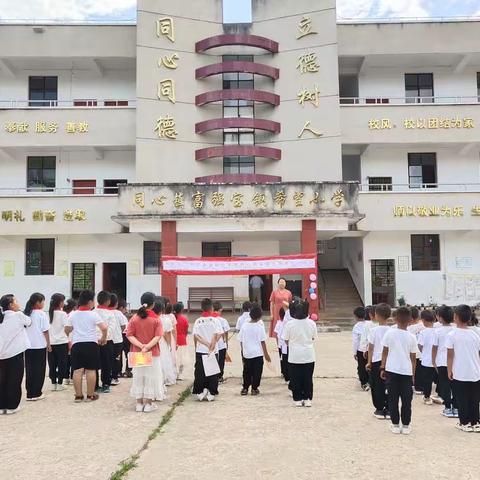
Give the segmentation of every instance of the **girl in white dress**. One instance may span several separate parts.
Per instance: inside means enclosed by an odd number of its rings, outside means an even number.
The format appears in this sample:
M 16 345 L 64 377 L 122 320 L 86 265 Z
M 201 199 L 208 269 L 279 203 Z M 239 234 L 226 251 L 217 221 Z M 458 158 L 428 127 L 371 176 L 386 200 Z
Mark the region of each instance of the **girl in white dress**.
M 164 382 L 166 386 L 172 385 L 176 383 L 176 373 L 172 359 L 171 348 L 171 342 L 173 326 L 170 317 L 165 314 L 165 304 L 162 302 L 156 302 L 153 308 L 153 310 L 159 317 L 163 327 L 163 335 L 160 341 L 160 358 L 162 369 Z
M 177 344 L 177 319 L 173 310 L 173 305 L 167 301 L 165 309 L 165 315 L 168 316 L 172 324 L 171 347 L 171 352 L 174 371 L 177 373 L 178 371 L 176 354 Z

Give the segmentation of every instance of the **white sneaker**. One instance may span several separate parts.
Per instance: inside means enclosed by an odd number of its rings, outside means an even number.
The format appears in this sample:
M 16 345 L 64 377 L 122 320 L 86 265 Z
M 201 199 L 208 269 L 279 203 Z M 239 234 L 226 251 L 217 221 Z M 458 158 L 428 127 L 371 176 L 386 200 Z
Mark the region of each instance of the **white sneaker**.
M 312 407 L 312 401 L 310 400 L 305 400 L 304 402 L 304 406 L 307 407 Z
M 409 435 L 411 433 L 411 429 L 410 425 L 406 426 L 403 426 L 403 424 L 401 428 L 401 433 L 404 435 Z
M 7 410 L 6 409 L 2 409 L 1 411 L 0 409 L 0 415 L 3 415 L 7 413 Z
M 66 387 L 62 386 L 64 385 L 58 384 L 56 386 L 56 390 L 54 391 L 62 391 L 66 390 Z
M 111 385 L 119 385 L 120 383 L 121 382 L 117 379 L 112 379 L 111 381 Z
M 398 434 L 402 433 L 402 431 L 399 425 L 391 424 L 390 425 L 390 431 L 394 434 Z
M 17 409 L 9 409 L 5 410 L 5 414 L 8 415 L 14 414 L 18 412 L 20 409 L 20 407 L 17 407 Z
M 212 395 L 209 391 L 206 396 L 207 401 L 210 402 L 211 402 L 215 401 L 215 397 L 216 396 Z
M 426 405 L 433 405 L 433 400 L 429 397 L 423 399 L 423 403 Z
M 152 403 L 153 404 L 146 404 L 143 409 L 144 414 L 145 413 L 149 413 L 158 410 L 158 406 Z
M 295 407 L 303 407 L 304 405 L 303 401 L 295 401 L 294 404 Z
M 463 432 L 470 433 L 474 432 L 474 428 L 470 425 L 462 425 L 462 428 L 461 428 Z
M 135 411 L 139 413 L 143 412 L 144 410 L 144 405 L 142 404 L 137 403 L 136 406 Z
M 206 389 L 204 389 L 202 393 L 198 394 L 197 393 L 197 397 L 199 401 L 203 401 L 207 396 L 208 390 Z

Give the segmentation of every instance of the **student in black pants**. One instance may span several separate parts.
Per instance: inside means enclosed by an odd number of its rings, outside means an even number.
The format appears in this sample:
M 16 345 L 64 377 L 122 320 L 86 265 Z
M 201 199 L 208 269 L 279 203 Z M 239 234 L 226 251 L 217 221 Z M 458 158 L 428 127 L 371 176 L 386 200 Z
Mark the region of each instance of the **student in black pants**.
M 458 406 L 459 423 L 456 427 L 465 432 L 475 432 L 480 433 L 479 413 L 480 401 L 480 337 L 474 330 L 468 327 L 475 325 L 476 319 L 469 305 L 458 305 L 454 311 L 454 317 L 457 327 L 448 336 L 446 341 L 447 351 L 447 360 L 448 376 L 453 382 L 454 391 Z
M 410 434 L 411 430 L 410 426 L 412 413 L 411 406 L 413 395 L 413 379 L 415 372 L 416 362 L 417 342 L 415 336 L 406 330 L 411 318 L 411 310 L 406 307 L 399 307 L 396 312 L 396 322 L 398 328 L 387 331 L 382 339 L 382 357 L 380 369 L 382 379 L 386 381 L 388 392 L 389 413 L 391 420 L 390 431 L 395 434 Z M 401 410 L 399 413 L 399 400 L 401 400 Z
M 110 393 L 111 380 L 112 376 L 113 356 L 114 349 L 112 337 L 113 330 L 116 320 L 113 311 L 109 309 L 110 305 L 111 296 L 110 292 L 104 291 L 100 291 L 97 296 L 97 306 L 94 310 L 100 317 L 108 327 L 107 338 L 107 342 L 103 345 L 100 346 L 100 358 L 101 374 L 100 376 L 102 383 L 101 389 L 98 384 L 99 377 L 97 371 L 97 380 L 96 391 L 104 393 Z
M 243 387 L 240 395 L 248 395 L 249 388 L 251 387 L 251 394 L 255 396 L 259 394 L 259 387 L 263 370 L 264 359 L 269 362 L 271 361 L 266 348 L 266 333 L 263 323 L 259 323 L 262 315 L 262 309 L 258 304 L 254 304 L 250 312 L 250 321 L 244 324 L 239 334 L 238 339 L 241 343 L 244 358 L 243 369 Z
M 26 349 L 29 341 L 24 328 L 31 325 L 31 319 L 20 312 L 20 308 L 14 295 L 10 294 L 0 298 L 0 337 L 3 341 L 0 344 L 0 415 L 5 414 L 12 414 L 17 412 L 21 400 L 22 392 L 22 383 L 24 372 L 24 352 Z

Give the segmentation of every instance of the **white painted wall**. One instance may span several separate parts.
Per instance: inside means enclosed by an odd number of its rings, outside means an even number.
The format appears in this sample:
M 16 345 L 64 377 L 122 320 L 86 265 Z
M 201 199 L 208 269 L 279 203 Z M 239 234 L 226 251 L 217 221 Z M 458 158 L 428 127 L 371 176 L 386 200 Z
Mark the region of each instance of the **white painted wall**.
M 67 262 L 69 266 L 67 276 L 25 276 L 25 237 L 16 236 L 6 237 L 0 237 L 0 290 L 2 294 L 8 292 L 15 293 L 23 306 L 32 292 L 39 291 L 44 294 L 48 300 L 53 293 L 60 292 L 69 297 L 71 292 L 71 263 L 89 263 L 94 262 L 96 266 L 96 276 L 95 281 L 96 291 L 101 290 L 103 282 L 102 273 L 102 264 L 108 262 L 127 262 L 127 300 L 134 308 L 138 307 L 141 294 L 146 291 L 160 292 L 161 280 L 159 275 L 143 275 L 143 244 L 144 238 L 136 234 L 117 234 L 115 235 L 80 235 L 60 236 L 56 237 L 56 248 L 55 253 L 56 273 L 60 272 L 57 265 L 62 262 Z M 15 261 L 15 277 L 5 277 L 3 267 L 5 260 Z
M 363 301 L 365 301 L 364 280 L 363 242 L 363 238 L 359 237 L 343 237 L 338 240 L 341 246 L 341 260 L 343 268 L 347 268 L 348 269 L 359 294 Z
M 371 232 L 364 238 L 363 245 L 365 292 L 365 301 L 368 305 L 372 301 L 371 278 L 371 259 L 394 259 L 396 271 L 396 299 L 403 295 L 408 303 L 417 304 L 434 302 L 440 304 L 445 303 L 449 304 L 459 303 L 445 296 L 445 276 L 453 274 L 462 276 L 469 275 L 479 275 L 480 269 L 480 252 L 478 247 L 480 243 L 480 232 L 440 232 L 441 271 L 411 271 L 411 255 L 410 232 L 396 232 Z M 409 271 L 403 272 L 398 271 L 398 256 L 407 256 L 409 260 Z M 468 268 L 458 268 L 456 262 L 457 258 L 472 258 L 472 266 Z M 480 302 L 480 297 L 468 303 Z M 458 301 L 464 302 L 465 298 Z M 440 233 L 438 232 L 425 232 L 429 233 Z
M 401 98 L 405 97 L 405 84 L 404 73 L 433 73 L 434 97 L 456 97 L 460 96 L 473 97 L 477 97 L 477 79 L 476 74 L 479 68 L 471 67 L 467 68 L 462 72 L 458 74 L 454 74 L 451 68 L 434 68 L 430 66 L 420 68 L 418 67 L 410 67 L 394 68 L 384 67 L 380 68 L 376 67 L 366 67 L 361 75 L 359 75 L 359 97 L 364 98 Z M 411 63 L 415 63 L 414 56 Z
M 15 77 L 2 76 L 0 84 L 0 101 L 11 100 L 28 100 L 29 94 L 29 76 L 58 76 L 58 101 L 64 101 L 78 99 L 111 99 L 134 100 L 136 96 L 135 70 L 131 69 L 119 70 L 106 70 L 103 77 L 91 70 L 81 70 L 72 68 L 68 70 L 64 69 L 42 70 L 18 70 Z
M 437 183 L 480 183 L 480 158 L 478 146 L 468 153 L 461 155 L 459 146 L 447 147 L 440 147 L 436 145 L 413 144 L 408 146 L 403 145 L 393 146 L 370 145 L 361 157 L 361 167 L 362 183 L 368 184 L 368 177 L 391 176 L 393 184 L 408 184 L 408 153 L 437 152 Z
M 57 160 L 56 167 L 56 188 L 68 188 L 72 186 L 71 179 L 97 180 L 97 187 L 103 187 L 103 179 L 126 179 L 132 182 L 135 178 L 135 152 L 123 150 L 109 150 L 103 152 L 103 158 L 98 158 L 97 154 L 93 149 L 77 150 L 66 150 L 60 147 L 53 149 L 25 149 L 9 150 L 9 157 L 0 157 L 0 188 L 25 188 L 27 176 L 27 156 L 56 156 Z

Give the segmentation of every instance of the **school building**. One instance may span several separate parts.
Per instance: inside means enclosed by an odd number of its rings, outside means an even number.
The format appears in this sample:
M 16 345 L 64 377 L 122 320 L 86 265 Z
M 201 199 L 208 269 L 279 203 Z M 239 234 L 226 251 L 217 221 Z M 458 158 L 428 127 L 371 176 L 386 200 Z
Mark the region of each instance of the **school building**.
M 141 293 L 148 290 L 187 302 L 194 287 L 210 288 L 214 297 L 220 287 L 232 287 L 232 301 L 237 304 L 250 297 L 249 275 L 162 276 L 160 255 L 233 258 L 318 253 L 318 295 L 324 320 L 347 317 L 353 305 L 383 302 L 474 304 L 480 301 L 480 58 L 479 21 L 337 21 L 334 0 L 252 0 L 252 22 L 243 24 L 223 23 L 221 0 L 174 2 L 163 0 L 138 0 L 137 24 L 6 23 L 0 30 L 0 292 L 14 292 L 23 303 L 33 291 L 74 295 L 83 288 L 114 290 L 137 308 Z M 288 288 L 305 296 L 308 285 L 301 275 L 288 275 Z M 279 275 L 263 275 L 262 295 L 264 307 Z

